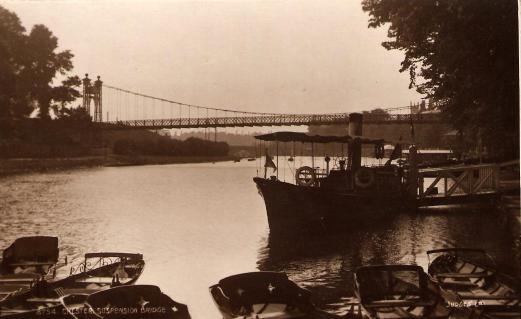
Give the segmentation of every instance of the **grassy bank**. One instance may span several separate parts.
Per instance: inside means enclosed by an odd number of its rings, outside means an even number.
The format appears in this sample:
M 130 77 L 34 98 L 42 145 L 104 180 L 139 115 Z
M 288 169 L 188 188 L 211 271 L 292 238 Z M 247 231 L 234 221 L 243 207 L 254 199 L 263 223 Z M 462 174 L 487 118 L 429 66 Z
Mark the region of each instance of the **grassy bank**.
M 110 166 L 124 166 L 147 165 L 175 164 L 188 163 L 201 163 L 208 162 L 229 161 L 235 158 L 231 156 L 179 156 L 175 157 L 171 156 L 130 156 L 113 155 L 109 156 L 97 156 L 81 157 L 59 158 L 29 158 L 7 159 L 0 159 L 0 176 L 4 176 L 23 173 L 34 172 L 39 172 L 68 169 L 87 167 Z

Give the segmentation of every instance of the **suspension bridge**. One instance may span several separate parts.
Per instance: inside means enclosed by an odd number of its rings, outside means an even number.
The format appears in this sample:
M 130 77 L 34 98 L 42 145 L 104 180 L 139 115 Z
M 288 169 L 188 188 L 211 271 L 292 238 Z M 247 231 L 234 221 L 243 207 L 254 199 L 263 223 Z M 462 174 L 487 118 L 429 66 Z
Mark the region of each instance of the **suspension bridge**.
M 87 73 L 83 81 L 83 102 L 82 107 L 92 116 L 94 122 L 106 129 L 163 129 L 186 128 L 214 128 L 268 126 L 328 125 L 349 124 L 349 113 L 311 114 L 284 114 L 242 111 L 232 108 L 213 107 L 196 105 L 152 96 L 104 84 L 98 76 L 96 81 L 91 81 Z M 381 109 L 386 112 L 364 112 L 364 123 L 371 124 L 407 124 L 413 122 L 417 124 L 433 123 L 440 122 L 439 113 L 412 112 L 414 108 L 418 109 L 420 104 L 410 106 Z

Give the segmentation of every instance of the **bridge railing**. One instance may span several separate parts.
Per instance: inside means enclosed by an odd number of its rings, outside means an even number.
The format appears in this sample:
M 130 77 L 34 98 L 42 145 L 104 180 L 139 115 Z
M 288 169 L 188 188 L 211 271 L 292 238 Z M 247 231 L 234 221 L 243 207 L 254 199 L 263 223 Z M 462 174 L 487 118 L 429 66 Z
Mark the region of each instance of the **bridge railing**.
M 337 114 L 323 114 L 319 115 L 315 114 L 294 115 L 290 114 L 263 116 L 220 117 L 179 118 L 163 119 L 136 120 L 116 121 L 110 121 L 105 123 L 116 127 L 137 128 L 189 128 L 222 127 L 257 126 L 314 125 L 329 124 L 348 124 L 348 114 L 339 113 Z
M 363 121 L 367 123 L 375 124 L 384 123 L 401 122 L 405 123 L 410 122 L 416 123 L 435 122 L 439 122 L 440 118 L 440 113 L 417 113 L 409 114 L 411 113 L 403 114 L 368 113 L 364 113 Z
M 270 115 L 245 116 L 225 117 L 192 117 L 161 119 L 133 120 L 121 120 L 104 122 L 108 128 L 143 128 L 148 129 L 171 128 L 205 128 L 228 127 L 265 126 L 282 126 L 305 125 L 325 125 L 340 124 L 347 125 L 349 122 L 349 113 L 335 113 L 333 114 L 292 114 Z M 439 122 L 439 114 L 435 113 L 427 114 L 364 114 L 364 123 L 372 124 L 409 123 L 424 123 Z

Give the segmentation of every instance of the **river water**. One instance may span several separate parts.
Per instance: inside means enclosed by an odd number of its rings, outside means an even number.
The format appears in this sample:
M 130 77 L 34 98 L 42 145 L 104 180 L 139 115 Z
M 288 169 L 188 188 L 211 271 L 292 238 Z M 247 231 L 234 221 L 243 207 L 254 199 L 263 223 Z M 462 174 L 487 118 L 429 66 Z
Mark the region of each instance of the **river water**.
M 352 295 L 352 270 L 361 265 L 388 263 L 412 263 L 426 267 L 428 262 L 425 252 L 430 249 L 454 246 L 483 247 L 496 259 L 500 269 L 512 275 L 520 275 L 521 244 L 519 216 L 494 211 L 433 209 L 421 211 L 417 214 L 398 215 L 393 221 L 372 228 L 312 238 L 274 238 L 269 236 L 264 204 L 256 189 L 252 179 L 259 169 L 255 162 L 244 162 L 237 163 L 226 162 L 220 163 L 82 169 L 58 172 L 29 174 L 0 178 L 0 247 L 6 247 L 17 237 L 31 235 L 52 235 L 60 237 L 61 256 L 67 255 L 72 264 L 78 263 L 85 252 L 106 251 L 143 252 L 146 262 L 145 270 L 138 283 L 155 284 L 175 300 L 187 304 L 193 318 L 220 318 L 208 292 L 208 287 L 224 277 L 236 273 L 259 270 L 285 271 L 293 281 L 311 290 L 318 306 L 333 312 L 342 313 L 346 298 Z

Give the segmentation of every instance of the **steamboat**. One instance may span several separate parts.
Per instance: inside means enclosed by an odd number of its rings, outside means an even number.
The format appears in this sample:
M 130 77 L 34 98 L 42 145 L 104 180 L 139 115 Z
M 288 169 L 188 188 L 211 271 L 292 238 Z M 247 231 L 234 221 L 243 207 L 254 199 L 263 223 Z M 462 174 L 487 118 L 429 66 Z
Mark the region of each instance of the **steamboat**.
M 330 168 L 331 157 L 324 156 L 325 169 L 317 168 L 314 162 L 309 166 L 301 166 L 295 170 L 295 183 L 282 181 L 274 175 L 268 176 L 268 168 L 277 169 L 270 156 L 266 153 L 266 161 L 264 167 L 264 177 L 254 177 L 253 179 L 265 203 L 270 231 L 276 233 L 292 231 L 301 232 L 321 232 L 356 225 L 379 222 L 390 216 L 392 211 L 408 205 L 408 183 L 402 165 L 392 164 L 391 160 L 401 157 L 401 146 L 397 144 L 389 160 L 383 165 L 362 165 L 362 149 L 374 148 L 375 157 L 381 160 L 384 156 L 384 139 L 371 139 L 362 136 L 362 114 L 354 113 L 349 115 L 349 135 L 339 136 L 312 135 L 294 132 L 279 132 L 255 136 L 258 140 L 275 144 L 284 143 L 311 143 L 312 156 L 314 160 L 314 149 L 317 144 L 338 143 L 347 149 L 347 155 L 334 158 L 334 165 Z M 416 184 L 413 196 L 416 200 Z

